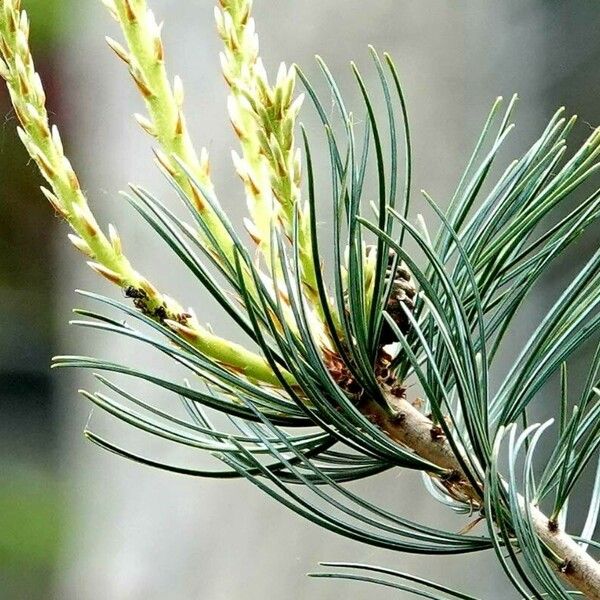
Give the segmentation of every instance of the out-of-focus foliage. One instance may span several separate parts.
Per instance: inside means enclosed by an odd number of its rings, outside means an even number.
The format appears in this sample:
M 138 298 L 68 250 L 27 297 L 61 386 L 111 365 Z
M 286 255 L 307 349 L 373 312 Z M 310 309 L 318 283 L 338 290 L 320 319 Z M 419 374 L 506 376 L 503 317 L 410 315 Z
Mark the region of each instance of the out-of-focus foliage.
M 31 18 L 32 24 L 32 36 L 35 40 L 35 45 L 39 47 L 43 46 L 54 45 L 60 43 L 61 37 L 68 29 L 71 20 L 72 10 L 69 10 L 70 0 L 27 0 L 26 4 L 26 8 Z
M 39 193 L 40 178 L 27 166 L 28 159 L 15 131 L 15 119 L 6 90 L 0 91 L 0 170 L 2 215 L 0 219 L 0 305 L 3 309 L 0 334 L 0 598 L 48 598 L 49 583 L 56 568 L 62 534 L 65 530 L 64 508 L 65 490 L 54 472 L 52 458 L 56 436 L 51 415 L 51 389 L 45 356 L 50 352 L 53 303 L 48 301 L 53 285 L 51 243 L 56 217 L 42 204 L 30 200 Z M 52 83 L 60 58 L 61 38 L 66 33 L 71 14 L 70 0 L 25 0 L 24 4 L 34 19 L 31 29 L 53 112 L 60 113 L 60 89 Z
M 26 569 L 50 569 L 56 558 L 59 547 L 61 529 L 64 517 L 63 509 L 64 501 L 62 488 L 52 476 L 40 471 L 21 469 L 10 469 L 10 484 L 0 487 L 0 554 L 0 562 L 7 573 L 16 572 Z

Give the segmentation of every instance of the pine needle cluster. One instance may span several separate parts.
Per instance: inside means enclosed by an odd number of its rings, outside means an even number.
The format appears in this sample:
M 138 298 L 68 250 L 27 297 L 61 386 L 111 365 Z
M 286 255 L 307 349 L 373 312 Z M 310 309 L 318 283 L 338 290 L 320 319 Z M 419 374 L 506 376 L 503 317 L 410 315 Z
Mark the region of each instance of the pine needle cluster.
M 600 442 L 600 348 L 595 354 L 578 398 L 568 393 L 568 363 L 586 341 L 596 339 L 600 323 L 600 251 L 595 252 L 548 311 L 518 355 L 498 391 L 488 384 L 497 354 L 524 301 L 551 264 L 599 220 L 600 191 L 583 198 L 566 214 L 562 205 L 598 173 L 600 136 L 597 128 L 574 154 L 565 148 L 575 121 L 559 109 L 529 149 L 497 175 L 493 166 L 510 133 L 516 99 L 495 102 L 448 208 L 443 210 L 424 191 L 421 199 L 436 215 L 437 230 L 412 211 L 412 153 L 407 108 L 398 72 L 390 57 L 370 50 L 380 87 L 369 91 L 357 67 L 352 66 L 366 118 L 357 125 L 327 65 L 317 61 L 338 112 L 328 110 L 301 69 L 283 65 L 271 80 L 260 59 L 251 0 L 222 0 L 215 10 L 216 28 L 224 46 L 220 61 L 229 92 L 228 111 L 240 148 L 231 155 L 248 205 L 249 246 L 220 206 L 206 149 L 197 150 L 186 125 L 183 80 L 167 76 L 161 28 L 145 0 L 102 0 L 121 30 L 123 41 L 106 40 L 129 72 L 147 111 L 134 117 L 152 139 L 157 164 L 188 213 L 187 221 L 145 189 L 134 186 L 123 197 L 248 337 L 249 347 L 229 341 L 201 323 L 193 310 L 163 292 L 131 263 L 115 226 L 100 227 L 45 106 L 45 93 L 28 46 L 29 22 L 18 0 L 0 0 L 0 73 L 9 90 L 22 141 L 46 182 L 41 192 L 72 230 L 68 237 L 94 271 L 123 290 L 126 300 L 82 291 L 99 309 L 78 309 L 76 324 L 148 345 L 190 372 L 189 382 L 166 379 L 138 367 L 85 356 L 56 356 L 53 366 L 83 368 L 151 383 L 178 400 L 168 413 L 105 375 L 95 374 L 104 391 L 81 392 L 92 404 L 148 434 L 211 454 L 218 465 L 212 470 L 187 468 L 136 454 L 86 429 L 86 436 L 100 447 L 145 465 L 185 475 L 218 478 L 242 477 L 300 515 L 329 530 L 372 546 L 422 554 L 466 554 L 492 549 L 511 583 L 524 597 L 568 599 L 576 593 L 600 599 L 600 568 L 591 553 L 599 544 L 593 540 L 600 504 L 600 475 L 596 475 L 583 530 L 573 532 L 567 507 L 589 465 L 597 461 Z M 421 470 L 425 486 L 443 507 L 465 515 L 467 526 L 460 534 L 410 520 L 356 494 L 345 484 L 397 468 Z M 474 598 L 466 594 L 404 573 L 368 565 L 330 564 L 313 576 L 353 579 L 387 586 L 430 598 Z M 561 378 L 554 396 L 558 424 L 528 422 L 532 403 L 553 379 Z M 324 205 L 330 208 L 333 252 L 323 251 L 316 214 Z M 329 181 L 319 182 L 311 155 L 315 143 L 324 144 L 329 156 Z M 310 102 L 323 127 L 309 135 L 297 122 L 302 107 Z M 551 457 L 541 465 L 536 450 L 543 435 L 555 438 Z M 215 425 L 210 414 L 226 415 L 229 426 Z M 366 192 L 366 182 L 375 182 L 375 198 Z M 375 110 L 375 94 L 383 101 L 384 111 Z

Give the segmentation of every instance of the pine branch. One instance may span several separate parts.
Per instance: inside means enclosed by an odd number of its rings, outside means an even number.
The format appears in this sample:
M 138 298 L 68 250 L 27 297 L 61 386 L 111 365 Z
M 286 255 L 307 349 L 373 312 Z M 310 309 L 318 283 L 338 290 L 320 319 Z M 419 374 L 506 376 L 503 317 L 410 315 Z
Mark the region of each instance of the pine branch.
M 254 20 L 251 15 L 252 2 L 221 0 L 222 12 L 215 8 L 215 17 L 219 34 L 224 44 L 224 51 L 220 55 L 223 74 L 231 92 L 228 101 L 228 110 L 234 130 L 240 141 L 242 157 L 232 152 L 235 168 L 245 187 L 251 221 L 245 220 L 246 228 L 267 264 L 271 263 L 271 235 L 272 224 L 278 221 L 289 240 L 293 235 L 293 227 L 297 210 L 299 227 L 298 242 L 304 291 L 313 304 L 322 322 L 324 318 L 318 301 L 317 276 L 312 254 L 311 232 L 309 228 L 308 207 L 303 206 L 301 198 L 301 154 L 295 143 L 296 120 L 304 99 L 304 94 L 294 98 L 296 79 L 294 67 L 287 69 L 284 63 L 280 65 L 274 86 L 270 86 L 266 71 L 259 55 L 259 46 Z
M 104 0 L 123 31 L 127 48 L 110 39 L 108 44 L 128 66 L 149 112 L 136 120 L 159 143 L 158 164 L 193 219 L 194 228 L 147 191 L 135 186 L 124 197 L 257 347 L 259 354 L 215 335 L 135 270 L 126 257 L 114 226 L 105 235 L 97 224 L 69 160 L 65 157 L 57 128 L 49 125 L 43 88 L 28 47 L 28 22 L 18 0 L 0 0 L 0 73 L 6 81 L 20 125 L 19 135 L 51 188 L 43 193 L 74 231 L 70 241 L 91 260 L 90 267 L 124 290 L 134 306 L 91 293 L 82 294 L 109 311 L 78 309 L 75 324 L 145 344 L 192 373 L 191 382 L 168 380 L 136 366 L 81 356 L 57 356 L 53 366 L 94 369 L 147 382 L 180 397 L 185 417 L 155 406 L 101 375 L 96 376 L 109 393 L 81 393 L 105 412 L 150 435 L 210 453 L 226 467 L 214 470 L 195 470 L 141 456 L 87 431 L 88 437 L 103 448 L 145 465 L 187 475 L 219 478 L 242 477 L 300 515 L 329 530 L 373 546 L 423 554 L 470 553 L 492 548 L 511 582 L 521 595 L 568 600 L 570 585 L 590 598 L 600 598 L 600 569 L 587 550 L 600 510 L 600 463 L 581 537 L 567 535 L 567 501 L 600 447 L 600 347 L 593 359 L 581 398 L 570 400 L 566 364 L 588 339 L 600 333 L 600 251 L 596 252 L 568 285 L 527 342 L 497 393 L 490 393 L 489 376 L 495 356 L 523 300 L 553 260 L 600 220 L 600 189 L 592 194 L 540 236 L 539 225 L 557 215 L 555 209 L 600 170 L 600 128 L 566 161 L 566 140 L 575 122 L 557 111 L 537 140 L 489 186 L 484 185 L 511 130 L 515 96 L 496 127 L 502 100 L 494 105 L 448 210 L 443 212 L 426 192 L 422 194 L 440 223 L 436 236 L 420 214 L 414 224 L 409 217 L 412 155 L 406 103 L 392 58 L 371 52 L 386 110 L 380 115 L 360 71 L 351 65 L 366 115 L 361 136 L 331 71 L 318 61 L 338 111 L 342 134 L 302 71 L 281 69 L 272 87 L 259 60 L 250 0 L 222 0 L 216 23 L 226 50 L 221 64 L 231 92 L 230 113 L 244 156 L 235 158 L 249 204 L 251 233 L 263 257 L 256 261 L 219 204 L 210 176 L 207 153 L 194 150 L 183 113 L 183 86 L 177 77 L 171 86 L 165 68 L 161 29 L 144 0 Z M 466 514 L 478 510 L 489 526 L 487 536 L 470 535 L 471 524 L 458 534 L 409 520 L 352 492 L 343 484 L 398 467 L 422 471 L 427 489 L 441 504 Z M 301 174 L 294 129 L 301 100 L 293 100 L 297 72 L 321 121 L 329 155 L 333 228 L 333 282 L 324 280 L 315 208 L 324 198 L 316 179 L 308 133 L 303 132 L 307 186 L 301 191 Z M 540 477 L 533 471 L 537 445 L 550 423 L 528 425 L 528 411 L 539 390 L 561 370 L 557 444 Z M 471 598 L 440 585 L 386 569 L 357 565 L 372 575 L 344 575 L 432 597 L 431 589 L 454 598 Z M 399 173 L 398 107 L 402 121 L 405 180 L 399 205 Z M 415 383 L 423 389 L 423 407 L 407 401 L 407 391 Z M 230 426 L 215 426 L 205 409 L 227 415 Z M 376 201 L 365 197 L 365 181 L 372 176 L 377 186 Z M 538 508 L 551 498 L 550 518 Z M 507 445 L 506 474 L 498 471 Z M 379 579 L 373 573 L 399 579 L 401 583 Z M 419 253 L 405 249 L 410 237 Z
M 0 75 L 5 79 L 20 126 L 18 130 L 20 138 L 52 190 L 41 188 L 44 194 L 58 214 L 64 218 L 76 234 L 68 236 L 74 246 L 90 259 L 89 266 L 111 283 L 119 286 L 142 312 L 172 328 L 180 337 L 206 355 L 252 378 L 277 386 L 279 381 L 263 358 L 234 343 L 219 337 L 200 325 L 193 313 L 188 312 L 176 301 L 163 294 L 145 277 L 137 272 L 123 253 L 122 243 L 114 227 L 110 226 L 108 238 L 101 230 L 82 191 L 78 178 L 64 152 L 58 128 L 50 125 L 45 105 L 46 98 L 40 77 L 36 71 L 28 43 L 29 25 L 26 13 L 20 10 L 20 0 L 1 0 L 0 5 L 0 51 L 2 58 L 0 65 Z
M 158 25 L 153 12 L 149 9 L 145 0 L 103 0 L 104 4 L 120 26 L 127 43 L 127 49 L 111 38 L 106 38 L 108 44 L 118 57 L 125 62 L 148 110 L 148 118 L 137 114 L 136 119 L 142 128 L 158 142 L 160 149 L 156 154 L 159 165 L 169 173 L 193 201 L 196 208 L 213 233 L 219 246 L 231 250 L 232 245 L 228 234 L 202 192 L 189 179 L 194 178 L 206 193 L 214 193 L 214 187 L 211 180 L 208 153 L 204 147 L 198 156 L 189 134 L 183 109 L 184 99 L 184 90 L 181 78 L 177 77 L 170 84 L 165 65 L 165 52 L 162 39 L 162 25 Z
M 409 448 L 418 455 L 445 470 L 440 479 L 450 495 L 459 501 L 471 503 L 474 510 L 483 509 L 483 485 L 478 481 L 477 489 L 470 483 L 462 465 L 464 456 L 460 462 L 439 426 L 435 424 L 405 399 L 397 397 L 393 392 L 388 390 L 386 397 L 390 411 L 385 410 L 376 403 L 370 402 L 363 407 L 363 412 L 368 419 L 373 421 L 395 441 Z M 530 514 L 538 537 L 545 544 L 561 559 L 554 567 L 556 572 L 575 588 L 593 600 L 600 598 L 600 564 L 596 561 L 576 542 L 564 531 L 562 531 L 534 505 L 526 506 L 523 497 L 519 496 L 520 509 Z

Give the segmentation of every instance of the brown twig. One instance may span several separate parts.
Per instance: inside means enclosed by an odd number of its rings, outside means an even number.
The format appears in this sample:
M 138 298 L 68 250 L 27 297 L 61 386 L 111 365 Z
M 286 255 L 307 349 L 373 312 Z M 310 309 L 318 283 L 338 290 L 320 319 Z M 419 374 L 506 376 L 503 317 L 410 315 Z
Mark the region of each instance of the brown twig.
M 367 417 L 377 422 L 380 428 L 388 434 L 391 439 L 410 449 L 418 455 L 453 475 L 453 480 L 446 485 L 450 495 L 457 499 L 471 503 L 475 507 L 481 506 L 481 497 L 468 480 L 452 448 L 444 436 L 431 436 L 436 426 L 432 421 L 404 398 L 395 395 L 388 390 L 384 392 L 390 408 L 389 412 L 374 402 L 369 402 L 362 405 L 361 409 Z M 575 589 L 581 592 L 591 600 L 600 600 L 600 565 L 576 542 L 565 532 L 556 527 L 537 507 L 532 505 L 529 509 L 534 528 L 540 540 L 563 560 L 559 566 L 553 565 L 559 575 Z M 520 497 L 521 507 L 525 510 L 524 499 Z

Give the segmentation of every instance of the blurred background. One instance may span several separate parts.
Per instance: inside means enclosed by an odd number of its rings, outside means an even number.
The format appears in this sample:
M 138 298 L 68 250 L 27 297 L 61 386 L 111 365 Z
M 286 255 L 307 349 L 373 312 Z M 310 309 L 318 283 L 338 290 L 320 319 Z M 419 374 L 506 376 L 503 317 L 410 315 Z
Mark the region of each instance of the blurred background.
M 72 308 L 86 303 L 73 292 L 77 288 L 116 294 L 91 274 L 66 240 L 66 227 L 55 218 L 37 189 L 41 182 L 17 140 L 14 117 L 3 88 L 0 92 L 0 308 L 0 599 L 168 599 L 250 600 L 256 598 L 402 598 L 402 594 L 344 583 L 307 580 L 304 574 L 324 559 L 370 562 L 419 573 L 487 599 L 515 598 L 491 556 L 434 560 L 375 551 L 323 532 L 280 507 L 244 482 L 212 482 L 172 476 L 123 461 L 87 443 L 81 433 L 89 418 L 94 430 L 149 454 L 177 461 L 180 450 L 167 447 L 92 413 L 76 389 L 95 385 L 89 373 L 49 372 L 50 357 L 56 354 L 90 354 L 125 361 L 135 358 L 156 367 L 156 359 L 116 340 L 78 331 L 68 324 Z M 347 62 L 354 58 L 364 67 L 364 77 L 374 85 L 376 75 L 368 66 L 367 43 L 393 54 L 404 81 L 412 123 L 415 158 L 415 190 L 426 188 L 442 205 L 449 199 L 494 97 L 518 92 L 521 98 L 509 160 L 529 143 L 560 104 L 580 116 L 579 139 L 600 121 L 600 40 L 597 29 L 600 5 L 594 0 L 565 3 L 549 0 L 465 2 L 393 0 L 258 1 L 255 11 L 265 62 L 273 72 L 280 60 L 299 63 L 316 78 L 313 54 L 321 53 L 339 79 L 350 104 L 359 107 Z M 102 42 L 105 33 L 117 38 L 116 25 L 96 0 L 22 0 L 31 17 L 33 50 L 48 93 L 50 110 L 62 128 L 63 140 L 102 223 L 116 222 L 137 267 L 179 297 L 184 295 L 220 333 L 234 337 L 238 331 L 211 308 L 198 288 L 187 283 L 184 274 L 117 194 L 134 180 L 168 199 L 170 193 L 153 167 L 150 145 L 130 116 L 142 107 L 124 69 Z M 245 212 L 242 190 L 232 175 L 228 150 L 236 143 L 227 127 L 226 94 L 218 68 L 219 45 L 213 24 L 211 1 L 151 0 L 159 19 L 164 19 L 170 73 L 182 75 L 187 89 L 187 116 L 198 144 L 209 147 L 221 200 L 237 223 Z M 598 246 L 598 230 L 587 236 L 575 251 L 556 264 L 531 301 L 506 353 L 509 360 L 582 259 Z M 422 493 L 414 475 L 394 472 L 363 485 L 377 499 L 405 514 L 424 519 L 435 506 Z M 307 114 L 309 129 L 316 122 Z

